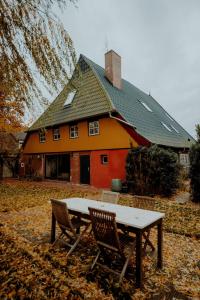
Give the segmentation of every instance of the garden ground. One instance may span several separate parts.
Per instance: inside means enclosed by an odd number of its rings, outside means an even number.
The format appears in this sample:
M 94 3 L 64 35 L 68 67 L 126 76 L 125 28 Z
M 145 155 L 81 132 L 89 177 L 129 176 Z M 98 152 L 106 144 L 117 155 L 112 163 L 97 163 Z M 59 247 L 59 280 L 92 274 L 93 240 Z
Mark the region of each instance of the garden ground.
M 199 299 L 200 293 L 200 249 L 200 205 L 189 202 L 184 204 L 177 203 L 173 200 L 156 198 L 156 210 L 165 212 L 164 231 L 164 266 L 161 271 L 155 270 L 155 257 L 147 256 L 144 260 L 144 288 L 140 290 L 135 288 L 134 267 L 129 272 L 127 277 L 119 287 L 116 283 L 116 278 L 100 269 L 90 270 L 90 266 L 97 250 L 95 243 L 90 235 L 85 237 L 82 243 L 70 257 L 66 260 L 66 249 L 60 244 L 54 247 L 49 244 L 50 234 L 51 213 L 50 198 L 60 199 L 75 196 L 99 199 L 101 191 L 87 186 L 81 186 L 52 181 L 38 182 L 10 180 L 0 184 L 0 233 L 1 237 L 0 252 L 0 299 L 106 299 L 174 299 Z M 131 195 L 121 194 L 120 203 L 129 206 L 133 204 Z M 152 239 L 156 243 L 156 235 L 153 230 Z

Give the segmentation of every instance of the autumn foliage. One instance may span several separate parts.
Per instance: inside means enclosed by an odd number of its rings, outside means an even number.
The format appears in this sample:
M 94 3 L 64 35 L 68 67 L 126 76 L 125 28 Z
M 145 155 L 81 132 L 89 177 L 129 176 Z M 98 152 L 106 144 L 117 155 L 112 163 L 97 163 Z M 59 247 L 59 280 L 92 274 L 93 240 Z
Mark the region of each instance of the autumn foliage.
M 18 118 L 22 116 L 22 111 L 27 107 L 30 111 L 37 104 L 44 108 L 47 103 L 43 96 L 43 91 L 44 87 L 51 93 L 59 90 L 63 85 L 67 83 L 76 62 L 76 56 L 72 41 L 69 35 L 56 15 L 52 12 L 52 6 L 56 5 L 62 9 L 66 6 L 67 2 L 76 2 L 76 0 L 30 0 L 26 1 L 14 0 L 0 0 L 0 59 L 1 63 L 0 74 L 0 96 L 4 100 L 0 99 L 0 120 L 1 124 L 5 122 L 12 122 L 16 125 Z
M 99 268 L 90 271 L 91 264 L 98 250 L 91 233 L 85 237 L 75 251 L 66 260 L 66 247 L 58 242 L 53 248 L 49 241 L 50 237 L 51 213 L 50 198 L 62 199 L 68 197 L 87 197 L 93 199 L 99 199 L 101 194 L 100 190 L 88 187 L 75 186 L 64 183 L 43 182 L 39 183 L 27 181 L 8 181 L 0 185 L 0 266 L 0 299 L 78 299 L 98 300 L 165 299 L 198 299 L 199 291 L 199 242 L 198 237 L 200 222 L 200 213 L 197 204 L 191 203 L 181 205 L 169 200 L 155 199 L 155 209 L 167 213 L 164 222 L 164 237 L 163 246 L 164 268 L 159 271 L 155 269 L 155 256 L 148 255 L 143 258 L 143 266 L 145 274 L 143 289 L 135 289 L 135 266 L 134 255 L 132 263 L 133 267 L 129 271 L 121 285 L 117 284 L 117 277 Z M 122 194 L 118 204 L 134 206 L 134 197 Z M 155 245 L 157 241 L 156 231 L 152 231 L 151 240 Z

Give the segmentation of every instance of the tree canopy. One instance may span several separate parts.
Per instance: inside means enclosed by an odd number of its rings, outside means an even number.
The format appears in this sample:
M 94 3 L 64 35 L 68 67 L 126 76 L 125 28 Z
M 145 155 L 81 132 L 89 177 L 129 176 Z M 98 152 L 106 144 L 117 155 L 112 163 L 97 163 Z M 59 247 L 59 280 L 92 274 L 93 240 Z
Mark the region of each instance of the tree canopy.
M 200 124 L 197 124 L 196 127 L 197 141 L 199 144 L 200 142 Z
M 0 75 L 0 118 L 1 124 L 6 122 L 8 123 L 14 120 L 18 120 L 22 117 L 25 104 L 29 107 L 34 104 L 35 100 L 40 101 L 40 105 L 44 101 L 41 90 L 41 85 L 38 85 L 38 81 L 42 81 L 42 85 L 45 85 L 49 92 L 57 91 L 59 87 L 67 83 L 67 82 L 76 62 L 76 56 L 72 40 L 57 17 L 53 12 L 56 5 L 62 8 L 66 6 L 68 2 L 77 2 L 75 0 L 0 0 L 0 58 L 1 62 Z

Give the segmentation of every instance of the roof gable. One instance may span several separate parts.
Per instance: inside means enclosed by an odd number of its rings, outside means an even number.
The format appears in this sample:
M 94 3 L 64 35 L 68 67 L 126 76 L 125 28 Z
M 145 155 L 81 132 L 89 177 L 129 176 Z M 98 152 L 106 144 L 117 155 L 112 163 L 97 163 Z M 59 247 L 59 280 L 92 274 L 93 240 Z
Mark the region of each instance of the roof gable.
M 72 77 L 72 81 L 69 85 L 68 83 L 61 92 L 48 108 L 35 123 L 31 126 L 30 131 L 36 130 L 43 127 L 47 127 L 69 122 L 95 116 L 101 115 L 107 113 L 108 111 L 112 111 L 112 107 L 111 103 L 106 95 L 106 93 L 102 87 L 100 82 L 89 65 L 85 61 L 81 55 L 79 60 L 79 64 L 82 70 L 81 75 L 81 79 L 78 84 L 76 79 Z M 72 102 L 66 106 L 65 103 L 68 96 L 75 87 L 77 90 Z

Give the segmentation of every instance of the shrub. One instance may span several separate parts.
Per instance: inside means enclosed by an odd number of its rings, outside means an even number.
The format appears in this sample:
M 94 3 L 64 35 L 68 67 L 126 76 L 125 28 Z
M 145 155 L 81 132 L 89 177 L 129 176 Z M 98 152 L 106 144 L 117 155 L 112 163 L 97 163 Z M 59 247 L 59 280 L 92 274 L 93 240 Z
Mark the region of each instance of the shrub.
M 171 150 L 164 149 L 155 145 L 148 148 L 144 147 L 140 147 L 131 149 L 127 157 L 126 166 L 127 177 L 127 181 L 131 182 L 131 191 L 136 194 L 145 195 L 159 194 L 165 196 L 171 196 L 176 190 L 179 185 L 180 166 L 178 162 L 178 155 Z
M 200 143 L 195 143 L 197 144 L 192 145 L 189 155 L 190 159 L 190 170 L 189 175 L 191 180 L 190 185 L 191 191 L 192 201 L 196 202 L 200 202 Z

